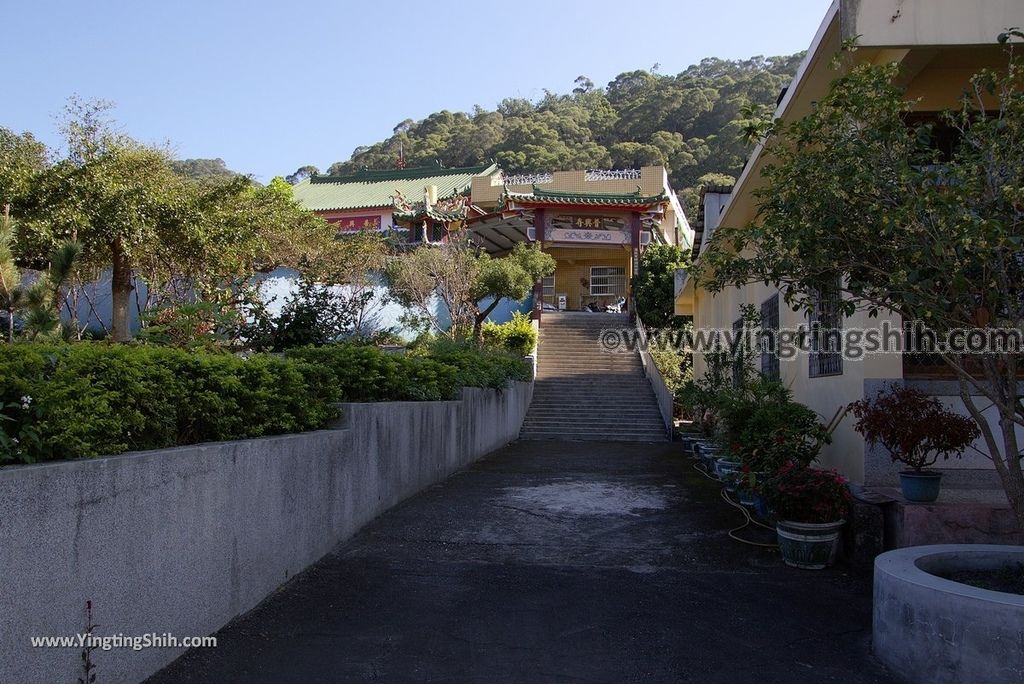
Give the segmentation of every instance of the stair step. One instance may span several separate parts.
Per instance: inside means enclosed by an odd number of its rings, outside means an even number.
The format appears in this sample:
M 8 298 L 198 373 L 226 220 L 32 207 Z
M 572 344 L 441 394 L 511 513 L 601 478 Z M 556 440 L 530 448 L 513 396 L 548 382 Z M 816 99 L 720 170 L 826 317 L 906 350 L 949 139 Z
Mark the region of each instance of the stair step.
M 521 430 L 521 438 L 550 440 L 662 442 L 667 440 L 666 430 L 654 392 L 643 371 L 643 365 L 637 352 L 621 353 L 609 351 L 601 346 L 600 334 L 605 329 L 628 329 L 628 315 L 579 315 L 558 314 L 544 317 L 541 322 L 536 378 L 532 400 Z
M 577 441 L 610 441 L 633 442 L 668 442 L 667 436 L 663 433 L 658 434 L 652 433 L 646 434 L 603 433 L 577 434 L 555 433 L 525 432 L 520 433 L 520 438 L 526 440 L 554 440 Z

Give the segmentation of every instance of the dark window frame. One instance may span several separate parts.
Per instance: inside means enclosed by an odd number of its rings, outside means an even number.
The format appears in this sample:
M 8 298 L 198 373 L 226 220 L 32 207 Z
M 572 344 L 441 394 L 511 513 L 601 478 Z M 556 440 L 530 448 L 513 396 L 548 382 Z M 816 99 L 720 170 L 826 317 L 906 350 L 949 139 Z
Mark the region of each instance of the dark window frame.
M 841 287 L 837 277 L 834 282 L 813 292 L 814 308 L 809 313 L 810 350 L 808 364 L 810 378 L 838 376 L 843 374 L 842 331 L 843 316 L 840 308 L 841 296 Z
M 760 323 L 761 333 L 759 337 L 761 374 L 766 378 L 777 381 L 781 380 L 780 360 L 777 347 L 777 338 L 781 323 L 780 324 L 779 294 L 776 293 L 762 302 L 760 309 Z

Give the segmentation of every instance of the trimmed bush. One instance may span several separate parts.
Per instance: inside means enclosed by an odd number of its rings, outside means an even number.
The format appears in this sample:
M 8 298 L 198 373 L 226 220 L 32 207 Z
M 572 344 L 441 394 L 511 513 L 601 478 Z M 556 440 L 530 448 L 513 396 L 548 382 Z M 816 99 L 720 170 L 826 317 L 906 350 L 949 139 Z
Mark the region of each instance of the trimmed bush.
M 532 353 L 537 344 L 537 332 L 533 327 L 528 316 L 517 310 L 509 322 L 499 324 L 488 321 L 482 325 L 482 335 L 485 343 L 492 347 L 500 348 L 520 356 L 525 356 Z
M 389 353 L 367 344 L 345 343 L 291 350 L 286 357 L 258 354 L 245 358 L 230 354 L 145 346 L 118 346 L 84 342 L 71 345 L 0 344 L 0 464 L 89 457 L 203 442 L 241 439 L 318 429 L 337 414 L 336 402 L 458 399 L 460 386 L 504 388 L 510 380 L 529 380 L 529 369 L 522 359 L 499 351 L 481 351 L 456 345 L 438 345 L 411 353 Z
M 471 343 L 465 343 L 437 340 L 419 352 L 454 369 L 456 387 L 478 387 L 502 390 L 511 381 L 531 381 L 531 369 L 522 356 L 501 350 L 475 348 Z
M 225 354 L 187 352 L 173 349 L 81 343 L 69 346 L 22 344 L 0 345 L 0 461 L 26 462 L 87 457 L 201 442 L 255 437 L 317 428 L 336 415 L 333 376 L 318 366 L 266 356 L 247 359 Z
M 332 374 L 340 402 L 364 402 L 408 400 L 440 400 L 457 398 L 459 386 L 455 369 L 433 359 L 401 353 L 390 353 L 373 346 L 355 343 L 340 343 L 317 347 L 308 347 L 291 350 L 288 354 L 288 359 L 296 359 L 325 368 Z

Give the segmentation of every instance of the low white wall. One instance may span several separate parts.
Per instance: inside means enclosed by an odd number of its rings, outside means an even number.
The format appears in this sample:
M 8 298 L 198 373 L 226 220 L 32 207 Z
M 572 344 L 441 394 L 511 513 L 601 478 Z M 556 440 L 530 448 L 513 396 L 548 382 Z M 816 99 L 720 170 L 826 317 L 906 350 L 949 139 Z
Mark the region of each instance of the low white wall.
M 74 682 L 81 673 L 80 648 L 31 648 L 31 636 L 72 636 L 84 631 L 86 600 L 92 601 L 96 635 L 170 633 L 179 637 L 207 635 L 258 604 L 266 596 L 388 508 L 517 437 L 532 394 L 532 383 L 515 383 L 502 392 L 467 388 L 459 401 L 346 404 L 336 429 L 259 439 L 199 445 L 104 458 L 0 468 L 0 680 L 16 682 Z M 93 651 L 99 682 L 138 682 L 174 660 L 183 649 Z
M 640 354 L 645 373 L 654 391 L 668 436 L 672 437 L 674 422 L 674 395 L 668 388 L 666 383 L 651 354 L 644 349 Z

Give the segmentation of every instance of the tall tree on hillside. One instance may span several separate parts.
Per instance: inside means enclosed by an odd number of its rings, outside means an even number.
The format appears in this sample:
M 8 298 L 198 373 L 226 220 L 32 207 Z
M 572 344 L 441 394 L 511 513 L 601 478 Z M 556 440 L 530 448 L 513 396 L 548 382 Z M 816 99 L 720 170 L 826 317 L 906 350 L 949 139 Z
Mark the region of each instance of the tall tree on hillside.
M 291 185 L 295 185 L 312 176 L 317 175 L 320 173 L 319 169 L 313 165 L 305 165 L 300 167 L 293 173 L 285 177 L 286 182 Z
M 577 78 L 570 94 L 547 92 L 537 101 L 520 98 L 504 99 L 493 112 L 476 106 L 471 113 L 439 111 L 420 121 L 402 120 L 387 140 L 357 148 L 349 160 L 332 163 L 328 173 L 347 174 L 364 168 L 391 169 L 402 153 L 408 166 L 432 165 L 438 161 L 449 167 L 471 165 L 494 159 L 509 173 L 665 163 L 676 189 L 695 189 L 699 178 L 712 171 L 738 177 L 752 144 L 743 134 L 751 112 L 773 111 L 777 96 L 795 72 L 803 54 L 780 57 L 757 57 L 738 61 L 708 58 L 676 75 L 636 69 L 619 75 L 602 89 L 584 76 Z

